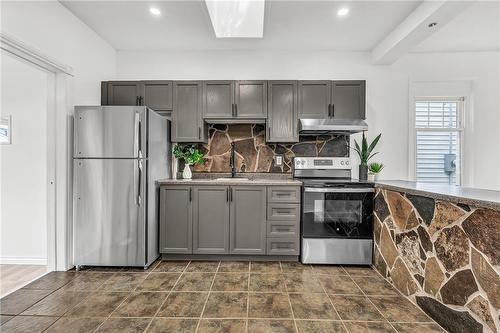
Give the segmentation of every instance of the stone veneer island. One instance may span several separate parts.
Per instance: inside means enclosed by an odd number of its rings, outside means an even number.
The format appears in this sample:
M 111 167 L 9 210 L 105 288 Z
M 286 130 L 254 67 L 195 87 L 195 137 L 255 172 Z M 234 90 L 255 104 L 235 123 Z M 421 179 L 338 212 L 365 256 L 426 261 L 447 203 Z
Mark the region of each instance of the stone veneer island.
M 409 298 L 444 328 L 450 332 L 500 332 L 500 192 L 441 186 L 432 187 L 410 182 L 390 181 L 376 184 L 374 231 L 374 267 L 385 277 L 403 294 Z

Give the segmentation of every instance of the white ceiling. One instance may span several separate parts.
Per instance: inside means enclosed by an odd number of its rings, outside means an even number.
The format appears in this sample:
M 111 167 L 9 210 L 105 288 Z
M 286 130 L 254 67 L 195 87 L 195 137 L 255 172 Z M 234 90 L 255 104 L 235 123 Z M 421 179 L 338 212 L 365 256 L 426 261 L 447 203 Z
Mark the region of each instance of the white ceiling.
M 65 6 L 118 50 L 193 49 L 199 50 L 228 49 L 279 49 L 312 50 L 369 51 L 417 7 L 421 1 L 362 1 L 347 2 L 351 12 L 345 17 L 340 18 L 335 14 L 339 8 L 347 3 L 343 1 L 278 1 L 266 0 L 266 7 L 263 39 L 216 39 L 204 1 L 183 1 L 151 2 L 162 11 L 161 17 L 152 17 L 149 12 L 150 1 L 62 1 Z
M 112 45 L 116 50 L 155 50 L 166 49 L 189 50 L 266 49 L 304 50 L 370 51 L 417 7 L 422 1 L 326 1 L 266 0 L 264 31 L 264 38 L 242 38 L 216 39 L 205 3 L 201 0 L 162 1 L 60 1 L 78 17 Z M 484 51 L 482 50 L 500 50 L 500 1 L 480 1 L 468 7 L 450 22 L 414 48 L 411 52 Z M 339 8 L 347 5 L 351 12 L 345 17 L 338 18 L 336 13 Z M 160 17 L 154 17 L 148 12 L 151 4 L 160 9 L 162 13 Z
M 414 48 L 413 52 L 442 52 L 465 51 L 485 51 L 500 50 L 500 2 L 496 1 L 482 1 L 474 4 L 466 9 L 450 22 Z

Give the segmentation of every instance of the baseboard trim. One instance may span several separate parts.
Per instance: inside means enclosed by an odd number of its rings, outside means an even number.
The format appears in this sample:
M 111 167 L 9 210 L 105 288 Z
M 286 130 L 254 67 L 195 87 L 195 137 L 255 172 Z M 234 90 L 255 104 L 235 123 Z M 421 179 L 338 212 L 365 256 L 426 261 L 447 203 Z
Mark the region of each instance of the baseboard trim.
M 30 265 L 47 265 L 47 259 L 45 258 L 38 258 L 18 257 L 0 257 L 0 264 L 9 264 Z

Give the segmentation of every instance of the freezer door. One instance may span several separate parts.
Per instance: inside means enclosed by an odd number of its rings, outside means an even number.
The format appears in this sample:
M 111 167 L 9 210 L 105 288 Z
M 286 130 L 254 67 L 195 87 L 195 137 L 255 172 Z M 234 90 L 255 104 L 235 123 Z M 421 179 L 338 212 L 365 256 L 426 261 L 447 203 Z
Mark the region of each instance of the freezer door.
M 145 266 L 146 225 L 145 180 L 145 161 L 138 159 L 74 159 L 75 178 L 74 201 L 74 251 L 75 265 L 120 266 Z
M 74 129 L 74 135 L 75 139 L 74 158 L 138 158 L 145 155 L 146 135 L 146 107 L 121 106 L 75 106 Z

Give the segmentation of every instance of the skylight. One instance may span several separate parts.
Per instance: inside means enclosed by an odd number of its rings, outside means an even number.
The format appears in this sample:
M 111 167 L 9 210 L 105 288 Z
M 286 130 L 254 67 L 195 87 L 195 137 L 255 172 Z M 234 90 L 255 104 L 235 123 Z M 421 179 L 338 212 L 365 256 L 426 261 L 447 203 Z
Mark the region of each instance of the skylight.
M 205 0 L 212 24 L 217 38 L 263 38 L 265 0 Z

